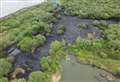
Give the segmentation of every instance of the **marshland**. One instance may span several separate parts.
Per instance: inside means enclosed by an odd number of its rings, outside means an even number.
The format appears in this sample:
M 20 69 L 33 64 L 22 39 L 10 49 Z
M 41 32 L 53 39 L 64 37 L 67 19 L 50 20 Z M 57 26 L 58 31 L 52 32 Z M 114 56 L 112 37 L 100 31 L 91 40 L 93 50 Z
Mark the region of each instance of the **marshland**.
M 48 0 L 41 3 L 33 6 L 22 9 L 16 12 L 4 17 L 0 18 L 0 53 L 0 82 L 120 82 L 120 0 L 58 0 Z

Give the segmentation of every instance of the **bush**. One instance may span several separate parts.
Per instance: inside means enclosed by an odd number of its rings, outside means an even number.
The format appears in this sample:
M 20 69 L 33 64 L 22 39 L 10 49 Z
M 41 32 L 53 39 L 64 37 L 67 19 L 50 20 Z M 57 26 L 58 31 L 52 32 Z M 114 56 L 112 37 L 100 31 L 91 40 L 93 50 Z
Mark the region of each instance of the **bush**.
M 23 38 L 18 44 L 17 46 L 19 47 L 24 51 L 31 51 L 31 49 L 34 49 L 40 45 L 42 45 L 46 40 L 46 38 L 42 35 L 39 34 L 39 35 L 32 37 L 28 36 Z
M 47 57 L 43 57 L 40 62 L 40 63 L 44 70 L 46 70 L 46 71 L 54 73 L 55 72 L 60 68 L 59 61 L 56 57 L 56 56 L 53 57 L 49 56 Z
M 34 72 L 33 72 L 29 75 L 28 80 L 28 82 L 50 82 L 48 78 L 48 75 L 40 71 L 36 71 Z
M 17 46 L 19 47 L 24 51 L 30 51 L 31 48 L 33 43 L 33 38 L 31 37 L 24 37 L 18 44 Z
M 37 44 L 36 46 L 44 44 L 45 40 L 46 42 L 46 37 L 42 35 L 38 34 L 40 35 L 35 36 L 33 42 Z
M 0 59 L 0 78 L 3 77 L 3 76 L 8 74 L 8 72 L 10 72 L 12 64 L 5 59 Z
M 64 25 L 60 25 L 58 28 L 58 29 L 57 33 L 60 34 L 64 34 L 65 30 L 65 29 Z
M 64 42 L 56 41 L 58 40 L 54 41 L 50 44 L 50 52 L 52 53 L 56 53 L 57 51 L 64 50 L 64 47 L 65 43 Z
M 79 28 L 83 29 L 88 28 L 87 24 L 83 23 L 80 23 L 79 26 Z

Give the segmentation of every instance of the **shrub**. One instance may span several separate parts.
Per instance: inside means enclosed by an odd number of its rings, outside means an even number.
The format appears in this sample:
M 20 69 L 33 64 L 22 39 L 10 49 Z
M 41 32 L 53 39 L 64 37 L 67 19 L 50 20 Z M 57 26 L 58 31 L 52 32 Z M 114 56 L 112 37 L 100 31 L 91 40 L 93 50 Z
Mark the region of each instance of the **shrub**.
M 30 51 L 31 48 L 33 43 L 33 38 L 31 37 L 25 37 L 18 43 L 17 47 L 18 46 L 24 51 Z
M 44 70 L 46 70 L 46 71 L 54 73 L 55 72 L 60 68 L 59 62 L 58 58 L 57 60 L 55 55 L 54 57 L 49 56 L 47 57 L 43 57 L 40 62 L 40 63 Z
M 52 53 L 56 53 L 57 51 L 64 50 L 64 44 L 66 43 L 58 41 L 56 40 L 57 41 L 53 41 L 50 45 L 50 52 Z
M 79 28 L 84 29 L 88 27 L 87 24 L 83 23 L 80 23 L 79 26 Z
M 60 34 L 64 34 L 65 30 L 65 29 L 64 25 L 60 25 L 58 28 L 58 29 L 57 33 Z
M 40 71 L 37 71 L 33 72 L 29 75 L 28 80 L 28 82 L 50 82 L 48 78 L 49 76 L 47 74 Z
M 38 34 L 40 35 L 35 36 L 34 39 L 34 43 L 35 43 L 39 44 L 35 46 L 42 45 L 46 40 L 45 36 Z

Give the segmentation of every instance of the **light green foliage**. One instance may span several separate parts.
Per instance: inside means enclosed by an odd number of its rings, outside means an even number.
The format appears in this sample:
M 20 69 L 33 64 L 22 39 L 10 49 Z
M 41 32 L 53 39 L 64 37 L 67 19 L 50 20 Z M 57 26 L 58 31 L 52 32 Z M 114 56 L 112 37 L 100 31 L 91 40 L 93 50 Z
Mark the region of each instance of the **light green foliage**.
M 120 17 L 120 3 L 119 5 L 120 1 L 118 0 L 61 0 L 62 5 L 68 14 L 72 15 L 76 15 L 82 17 L 95 18 L 100 19 L 98 18 L 103 18 L 103 19 L 111 17 Z
M 11 82 L 26 82 L 26 80 L 24 79 L 16 79 Z
M 54 73 L 58 70 L 59 70 L 60 66 L 59 64 L 60 64 L 58 59 L 56 59 L 56 57 L 49 56 L 47 57 L 43 57 L 40 62 L 41 66 L 42 64 L 43 69 L 47 70 L 46 71 Z
M 65 45 L 64 41 L 60 42 L 61 41 L 53 41 L 50 46 L 50 48 L 49 55 L 51 56 L 43 57 L 42 58 L 40 61 L 40 65 L 44 68 L 43 69 L 48 72 L 53 73 L 57 72 L 60 68 L 60 62 L 61 58 L 64 58 L 66 54 Z
M 51 53 L 55 53 L 61 50 L 64 50 L 64 47 L 65 43 L 64 42 L 56 41 L 58 40 L 54 41 L 53 41 L 50 46 L 50 51 Z
M 100 28 L 100 29 L 104 29 L 106 27 L 107 29 L 108 23 L 106 21 L 102 20 L 100 21 L 95 21 L 94 24 L 96 26 Z
M 0 32 L 1 32 L 0 36 L 2 39 L 0 45 L 0 50 L 1 50 L 14 43 L 19 43 L 16 45 L 19 45 L 25 42 L 26 45 L 23 44 L 21 47 L 23 47 L 28 48 L 27 44 L 28 45 L 32 43 L 31 40 L 31 38 L 27 38 L 25 37 L 31 36 L 33 38 L 37 38 L 33 36 L 40 34 L 42 35 L 46 35 L 51 32 L 51 29 L 52 25 L 50 28 L 51 23 L 55 21 L 56 19 L 53 15 L 53 13 L 56 7 L 55 7 L 50 3 L 44 2 L 46 3 L 43 3 L 39 5 L 34 6 L 27 9 L 23 10 L 20 11 L 15 13 L 14 16 L 11 16 L 5 19 L 1 20 L 0 21 L 0 27 L 1 31 Z M 24 40 L 28 40 L 27 39 L 31 41 L 29 42 L 28 42 Z
M 8 82 L 8 79 L 3 77 L 1 79 L 0 77 L 0 82 Z
M 21 40 L 18 44 L 19 47 L 23 50 L 30 51 L 28 50 L 32 47 L 33 41 L 32 37 L 24 37 L 23 40 Z
M 0 78 L 4 76 L 4 75 L 8 75 L 6 74 L 10 71 L 12 64 L 5 59 L 0 59 Z
M 79 49 L 90 50 L 90 51 L 93 50 L 93 51 L 98 49 L 98 51 L 101 47 L 102 49 L 102 45 L 100 41 L 100 40 L 95 39 L 95 40 L 82 39 L 79 37 L 78 37 L 75 42 L 76 47 Z
M 87 24 L 81 23 L 79 24 L 79 28 L 80 28 L 84 29 L 88 27 Z
M 120 68 L 119 66 L 116 70 L 116 74 L 120 76 Z
M 35 36 L 33 41 L 33 45 L 38 46 L 36 45 L 40 45 L 44 44 L 44 43 L 46 40 L 45 36 L 38 34 L 40 35 Z M 35 43 L 36 44 L 34 44 L 34 43 Z
M 108 53 L 110 58 L 117 59 L 119 60 L 120 58 L 120 36 L 119 38 L 120 34 L 120 24 L 111 24 L 107 26 L 107 27 L 108 28 L 104 27 L 104 35 L 106 39 L 105 38 L 106 41 L 104 45 L 106 50 L 106 53 Z
M 49 82 L 49 78 L 48 80 L 49 76 L 47 74 L 40 71 L 36 71 L 34 72 L 33 72 L 29 75 L 28 80 L 28 82 Z
M 64 34 L 65 30 L 65 29 L 64 25 L 60 25 L 58 28 L 58 29 L 57 33 L 60 34 Z
M 46 38 L 42 35 L 38 34 L 40 35 L 38 35 L 34 37 L 24 37 L 18 44 L 18 45 L 22 50 L 26 51 L 30 51 L 32 49 L 37 47 L 38 46 L 43 44 L 46 40 Z

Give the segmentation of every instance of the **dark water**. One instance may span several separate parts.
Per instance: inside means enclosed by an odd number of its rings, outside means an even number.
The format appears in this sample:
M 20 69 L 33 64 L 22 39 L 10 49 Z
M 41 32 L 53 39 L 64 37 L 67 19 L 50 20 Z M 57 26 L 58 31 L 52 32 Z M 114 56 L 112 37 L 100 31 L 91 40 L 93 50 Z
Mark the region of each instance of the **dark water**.
M 56 40 L 60 40 L 64 39 L 67 43 L 73 43 L 75 39 L 79 36 L 83 38 L 86 38 L 88 33 L 90 33 L 95 32 L 96 34 L 96 38 L 101 38 L 101 34 L 102 30 L 99 29 L 94 27 L 93 25 L 96 20 L 88 19 L 84 19 L 77 17 L 68 16 L 62 15 L 60 20 L 57 21 L 54 25 L 53 29 L 53 33 L 48 36 L 47 35 L 47 40 L 44 45 L 37 48 L 34 54 L 28 53 L 24 53 L 22 52 L 16 56 L 15 57 L 15 61 L 13 65 L 13 70 L 19 66 L 25 66 L 32 69 L 32 71 L 41 70 L 40 63 L 39 65 L 40 59 L 41 58 L 44 56 L 47 56 L 49 51 L 50 45 L 51 42 Z M 65 33 L 62 35 L 58 35 L 57 32 L 58 28 L 60 25 L 64 25 L 65 27 Z M 80 23 L 84 23 L 88 25 L 88 28 L 84 29 L 81 29 L 81 31 L 78 27 L 78 23 L 79 25 Z M 106 20 L 108 24 L 109 23 L 117 23 L 116 21 L 112 20 Z M 27 73 L 23 75 L 20 75 L 20 79 L 22 76 L 23 78 L 28 76 L 30 74 L 28 73 Z M 88 69 L 86 68 L 90 66 L 85 67 L 87 66 L 84 67 L 83 65 L 83 69 L 84 68 Z M 12 48 L 12 46 L 9 50 L 8 48 L 8 51 Z M 81 68 L 82 68 L 82 64 L 80 67 Z M 92 70 L 95 70 L 93 69 L 89 68 Z M 93 73 L 94 75 L 94 71 L 92 71 Z M 87 70 L 82 70 L 85 71 Z M 87 74 L 86 75 L 87 77 Z M 92 77 L 92 74 L 91 75 Z

